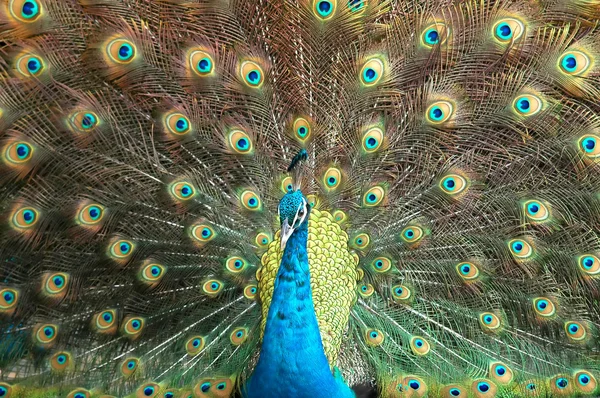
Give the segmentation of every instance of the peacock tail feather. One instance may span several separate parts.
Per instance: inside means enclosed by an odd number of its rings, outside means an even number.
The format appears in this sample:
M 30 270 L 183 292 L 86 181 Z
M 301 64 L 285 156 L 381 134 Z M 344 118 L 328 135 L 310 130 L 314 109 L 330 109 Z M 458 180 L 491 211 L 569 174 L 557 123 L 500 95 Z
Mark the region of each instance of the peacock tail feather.
M 137 398 L 212 398 L 268 396 L 312 397 L 321 386 L 325 397 L 331 392 L 388 397 L 592 397 L 600 395 L 600 83 L 600 2 L 593 0 L 472 0 L 450 1 L 386 0 L 3 0 L 0 9 L 0 397 Z M 306 220 L 306 243 L 295 229 L 294 218 Z M 283 328 L 285 317 L 299 323 L 297 328 Z

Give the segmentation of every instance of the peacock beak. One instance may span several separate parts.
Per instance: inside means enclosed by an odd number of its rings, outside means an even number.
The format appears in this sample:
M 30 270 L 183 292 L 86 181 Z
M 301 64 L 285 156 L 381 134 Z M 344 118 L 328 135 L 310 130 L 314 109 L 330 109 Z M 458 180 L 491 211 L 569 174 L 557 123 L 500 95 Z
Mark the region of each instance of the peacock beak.
M 294 232 L 294 228 L 289 225 L 287 217 L 283 222 L 281 228 L 280 234 L 281 250 L 283 251 L 285 248 L 288 240 Z

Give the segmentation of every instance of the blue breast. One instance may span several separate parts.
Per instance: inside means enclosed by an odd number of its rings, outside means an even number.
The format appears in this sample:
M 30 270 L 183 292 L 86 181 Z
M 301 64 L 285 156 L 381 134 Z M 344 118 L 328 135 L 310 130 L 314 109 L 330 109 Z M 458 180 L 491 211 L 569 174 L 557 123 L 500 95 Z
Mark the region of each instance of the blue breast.
M 334 377 L 324 352 L 314 308 L 310 283 L 310 275 L 306 247 L 308 231 L 306 223 L 293 233 L 287 243 L 275 282 L 273 295 L 267 318 L 264 336 L 258 363 L 251 377 L 243 388 L 243 395 L 247 398 L 290 397 L 329 397 L 352 398 L 356 395 L 343 381 L 340 376 Z

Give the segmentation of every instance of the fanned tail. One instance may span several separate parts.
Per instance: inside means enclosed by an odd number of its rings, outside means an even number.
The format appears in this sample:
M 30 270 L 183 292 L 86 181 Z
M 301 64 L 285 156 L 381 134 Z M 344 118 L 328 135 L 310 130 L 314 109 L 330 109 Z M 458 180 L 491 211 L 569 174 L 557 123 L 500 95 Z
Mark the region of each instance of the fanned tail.
M 308 246 L 312 288 L 323 345 L 333 371 L 353 386 L 366 386 L 382 396 L 596 396 L 600 366 L 598 351 L 600 250 L 598 232 L 600 224 L 598 7 L 595 1 L 553 1 L 519 4 L 507 1 L 428 2 L 405 1 L 209 1 L 192 4 L 180 1 L 12 0 L 0 8 L 0 213 L 3 217 L 0 238 L 0 392 L 7 396 L 41 396 L 222 397 L 232 395 L 246 381 L 258 358 L 263 330 L 280 256 L 277 201 L 300 182 L 312 206 Z

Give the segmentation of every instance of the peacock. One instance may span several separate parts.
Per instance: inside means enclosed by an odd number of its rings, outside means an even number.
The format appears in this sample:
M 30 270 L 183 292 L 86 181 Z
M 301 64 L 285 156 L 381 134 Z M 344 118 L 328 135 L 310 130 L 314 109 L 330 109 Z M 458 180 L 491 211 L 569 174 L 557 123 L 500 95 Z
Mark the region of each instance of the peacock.
M 149 398 L 571 397 L 600 397 L 600 0 L 2 0 L 0 7 L 0 398 Z

